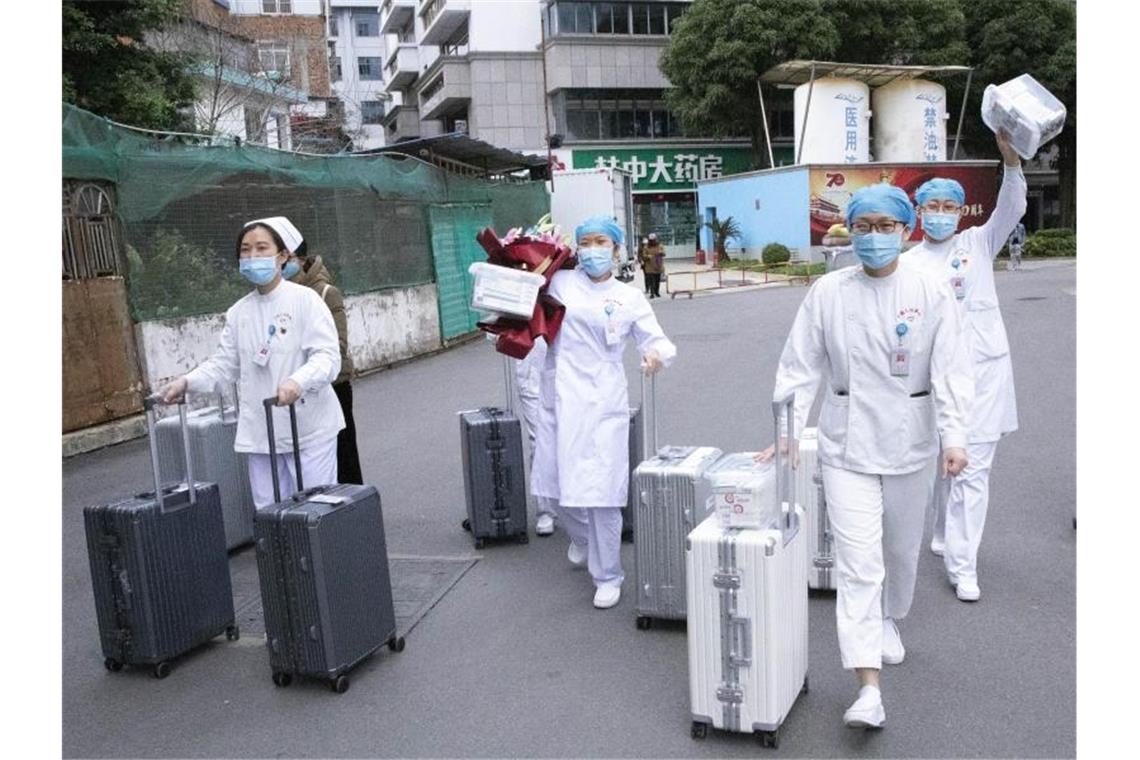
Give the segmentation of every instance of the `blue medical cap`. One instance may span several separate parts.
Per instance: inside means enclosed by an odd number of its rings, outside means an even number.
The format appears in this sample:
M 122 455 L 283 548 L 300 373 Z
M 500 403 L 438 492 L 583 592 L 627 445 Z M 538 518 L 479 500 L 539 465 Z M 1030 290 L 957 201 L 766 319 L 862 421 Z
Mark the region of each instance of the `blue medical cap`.
M 916 201 L 920 206 L 930 199 L 945 200 L 952 200 L 961 205 L 965 205 L 965 193 L 961 184 L 954 179 L 937 177 L 927 181 L 919 187 L 915 194 Z
M 915 211 L 906 193 L 898 187 L 885 183 L 878 183 L 860 189 L 853 194 L 846 208 L 846 224 L 849 229 L 855 217 L 868 213 L 878 213 L 887 214 L 899 221 L 905 223 L 907 227 L 913 228 L 915 221 Z
M 575 229 L 575 244 L 584 234 L 597 233 L 606 234 L 615 244 L 624 245 L 624 233 L 613 217 L 602 215 L 596 215 L 585 220 Z

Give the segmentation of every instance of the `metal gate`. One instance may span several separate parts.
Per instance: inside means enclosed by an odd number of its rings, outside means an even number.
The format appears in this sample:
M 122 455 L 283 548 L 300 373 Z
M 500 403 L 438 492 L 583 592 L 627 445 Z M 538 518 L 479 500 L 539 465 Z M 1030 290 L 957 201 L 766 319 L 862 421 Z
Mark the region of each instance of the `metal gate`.
M 132 322 L 127 305 L 126 283 L 121 270 L 121 238 L 115 217 L 113 187 L 100 183 L 63 180 L 62 254 L 62 315 L 63 433 L 137 413 L 142 410 L 142 384 Z
M 432 249 L 436 277 L 441 333 L 445 341 L 474 331 L 480 314 L 469 307 L 474 280 L 467 270 L 471 263 L 486 260 L 486 254 L 476 241 L 476 236 L 483 228 L 492 226 L 492 213 L 490 204 L 440 204 L 429 207 L 429 219 Z

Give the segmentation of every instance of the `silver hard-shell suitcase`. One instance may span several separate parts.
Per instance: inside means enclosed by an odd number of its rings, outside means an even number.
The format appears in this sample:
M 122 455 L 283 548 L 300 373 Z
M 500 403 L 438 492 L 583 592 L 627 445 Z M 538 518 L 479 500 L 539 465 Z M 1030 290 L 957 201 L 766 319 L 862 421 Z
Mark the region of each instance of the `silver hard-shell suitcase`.
M 724 528 L 713 514 L 694 530 L 687 540 L 688 602 L 688 654 L 693 738 L 704 738 L 710 728 L 756 734 L 764 745 L 778 748 L 780 727 L 800 694 L 808 690 L 807 544 L 803 529 L 803 511 L 796 502 L 790 455 L 781 455 L 777 446 L 777 490 L 783 510 L 781 523 L 776 529 Z M 792 397 L 772 405 L 779 435 L 781 410 L 788 412 L 788 438 L 795 444 Z
M 219 404 L 187 413 L 187 422 L 190 451 L 195 473 L 204 481 L 217 483 L 222 507 L 227 549 L 233 549 L 253 541 L 254 506 L 248 472 L 247 457 L 234 451 L 237 426 L 237 408 L 225 406 L 223 397 L 219 393 Z M 167 417 L 158 421 L 155 430 L 160 464 L 168 471 L 176 472 L 180 477 L 184 476 L 184 456 L 182 431 L 175 417 Z
M 380 497 L 375 486 L 348 484 L 325 485 L 304 489 L 294 405 L 289 407 L 298 493 L 282 501 L 276 468 L 271 467 L 276 503 L 256 511 L 255 530 L 258 570 L 272 680 L 276 686 L 288 686 L 296 675 L 325 680 L 336 693 L 344 693 L 349 687 L 347 672 L 383 646 L 397 652 L 404 650 L 405 640 L 397 634 Z M 265 400 L 271 457 L 277 459 L 272 414 L 276 399 Z
M 646 432 L 654 456 L 639 464 L 634 473 L 637 488 L 636 531 L 634 538 L 637 592 L 636 603 L 637 627 L 642 630 L 650 628 L 652 618 L 682 620 L 686 618 L 685 538 L 707 513 L 711 491 L 703 472 L 721 456 L 721 451 L 715 447 L 673 446 L 657 447 L 656 420 L 653 413 L 654 420 Z M 651 378 L 647 384 L 643 377 L 643 394 L 651 413 L 655 412 L 655 378 Z
M 108 504 L 85 507 L 84 521 L 92 585 L 105 668 L 117 672 L 125 665 L 152 665 L 155 677 L 164 678 L 171 672 L 171 660 L 224 633 L 231 641 L 238 638 L 218 488 L 216 484 L 195 481 L 193 462 L 185 461 L 186 482 L 163 486 L 154 430 L 154 406 L 160 402 L 153 396 L 144 401 L 149 434 L 155 490 Z M 180 403 L 178 419 L 185 423 L 185 405 Z

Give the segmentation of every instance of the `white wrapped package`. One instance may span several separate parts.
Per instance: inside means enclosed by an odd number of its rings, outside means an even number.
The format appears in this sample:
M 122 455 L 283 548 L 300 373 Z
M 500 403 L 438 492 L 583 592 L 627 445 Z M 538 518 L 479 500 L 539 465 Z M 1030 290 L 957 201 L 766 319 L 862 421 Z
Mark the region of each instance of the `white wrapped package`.
M 1062 131 L 1067 115 L 1065 106 L 1030 75 L 1024 74 L 1001 85 L 988 85 L 984 91 L 981 110 L 984 123 L 996 133 L 1003 128 L 1010 136 L 1011 144 L 1019 155 L 1026 160 L 1030 159 L 1036 154 L 1040 147 L 1054 138 Z
M 709 480 L 712 492 L 710 509 L 715 510 L 721 527 L 736 528 L 779 529 L 781 517 L 781 507 L 777 492 L 776 471 L 773 461 L 760 463 L 755 460 L 756 452 L 740 452 L 726 455 L 705 472 L 705 477 Z
M 513 317 L 527 319 L 532 318 L 539 290 L 545 283 L 545 278 L 541 275 L 483 262 L 477 262 L 470 265 L 468 271 L 474 278 L 471 307 L 477 310 Z

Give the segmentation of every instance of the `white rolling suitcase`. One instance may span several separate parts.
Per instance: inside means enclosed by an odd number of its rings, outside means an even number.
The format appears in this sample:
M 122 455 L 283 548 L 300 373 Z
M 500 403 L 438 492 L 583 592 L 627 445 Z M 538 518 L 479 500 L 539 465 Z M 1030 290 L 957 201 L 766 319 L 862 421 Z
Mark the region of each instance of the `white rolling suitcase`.
M 705 738 L 709 727 L 758 735 L 764 746 L 779 747 L 779 729 L 799 694 L 808 690 L 807 544 L 803 529 L 803 510 L 796 504 L 790 463 L 777 453 L 778 493 L 783 510 L 777 528 L 722 528 L 716 515 L 709 516 L 690 534 L 686 543 L 689 674 L 693 738 Z M 782 409 L 792 410 L 790 401 L 773 405 L 777 419 Z
M 809 588 L 817 590 L 836 590 L 836 576 L 834 566 L 834 544 L 827 511 L 827 503 L 822 480 L 822 474 L 818 454 L 818 432 L 816 428 L 804 428 L 799 440 L 799 466 L 795 469 L 797 499 L 804 511 L 805 528 L 807 543 L 807 582 Z

